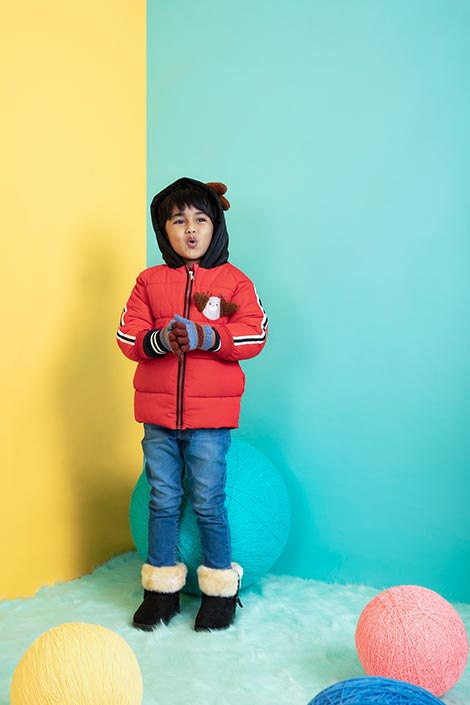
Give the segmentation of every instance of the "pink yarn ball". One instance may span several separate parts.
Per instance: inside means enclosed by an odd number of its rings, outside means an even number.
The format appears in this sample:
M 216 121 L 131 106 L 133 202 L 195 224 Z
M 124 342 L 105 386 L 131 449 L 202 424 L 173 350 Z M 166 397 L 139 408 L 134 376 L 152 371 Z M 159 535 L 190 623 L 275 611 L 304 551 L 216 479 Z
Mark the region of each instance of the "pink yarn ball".
M 422 587 L 405 585 L 388 589 L 377 595 L 364 609 L 360 616 L 356 629 L 356 646 L 359 659 L 367 675 L 386 677 L 408 682 L 426 689 L 437 696 L 441 696 L 453 687 L 462 674 L 467 662 L 469 643 L 462 619 L 452 605 L 434 591 Z

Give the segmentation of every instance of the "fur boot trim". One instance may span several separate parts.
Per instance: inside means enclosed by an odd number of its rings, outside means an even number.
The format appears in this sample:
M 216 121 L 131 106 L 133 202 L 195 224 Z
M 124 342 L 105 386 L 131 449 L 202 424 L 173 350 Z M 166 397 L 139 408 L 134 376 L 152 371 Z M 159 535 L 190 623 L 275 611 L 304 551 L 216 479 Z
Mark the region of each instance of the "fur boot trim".
M 203 565 L 199 566 L 197 572 L 200 591 L 208 596 L 217 597 L 232 597 L 237 595 L 243 573 L 242 567 L 236 563 L 232 563 L 232 568 L 226 569 L 217 569 L 209 568 Z
M 182 589 L 186 582 L 187 568 L 183 563 L 178 563 L 174 566 L 169 566 L 157 567 L 147 564 L 142 565 L 142 584 L 145 590 L 164 593 L 173 593 Z

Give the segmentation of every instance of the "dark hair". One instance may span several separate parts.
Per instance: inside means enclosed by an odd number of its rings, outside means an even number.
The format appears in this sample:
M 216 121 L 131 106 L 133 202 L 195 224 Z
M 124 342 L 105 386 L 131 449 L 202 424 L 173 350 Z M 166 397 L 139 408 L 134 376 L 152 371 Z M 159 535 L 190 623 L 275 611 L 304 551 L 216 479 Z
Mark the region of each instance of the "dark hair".
M 158 207 L 157 216 L 158 225 L 162 233 L 165 233 L 165 226 L 166 222 L 171 216 L 175 209 L 182 210 L 186 207 L 192 207 L 205 213 L 211 220 L 214 225 L 217 213 L 215 207 L 210 201 L 207 195 L 200 189 L 190 186 L 186 188 L 179 189 L 167 195 L 161 202 Z

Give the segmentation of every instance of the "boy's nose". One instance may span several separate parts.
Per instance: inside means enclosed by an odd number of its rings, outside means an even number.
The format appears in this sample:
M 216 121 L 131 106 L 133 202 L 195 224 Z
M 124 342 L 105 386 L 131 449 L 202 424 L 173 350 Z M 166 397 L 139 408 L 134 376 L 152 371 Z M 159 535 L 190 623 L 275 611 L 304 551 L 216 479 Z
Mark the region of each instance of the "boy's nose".
M 195 228 L 194 224 L 190 223 L 189 222 L 186 228 L 186 232 L 191 233 L 191 232 L 195 232 Z

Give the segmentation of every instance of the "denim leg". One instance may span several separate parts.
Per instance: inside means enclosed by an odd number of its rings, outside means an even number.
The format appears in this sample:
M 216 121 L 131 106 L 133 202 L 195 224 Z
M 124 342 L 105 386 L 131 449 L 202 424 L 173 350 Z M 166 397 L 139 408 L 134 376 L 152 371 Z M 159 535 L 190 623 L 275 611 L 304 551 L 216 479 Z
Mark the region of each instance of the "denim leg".
M 184 465 L 180 443 L 178 439 L 178 432 L 150 424 L 144 424 L 144 438 L 142 442 L 142 446 L 145 458 L 145 469 L 150 488 L 148 543 L 147 563 L 154 566 L 175 566 L 178 535 L 178 526 L 183 493 L 182 480 Z
M 231 567 L 231 545 L 227 511 L 225 506 L 226 458 L 230 445 L 230 429 L 197 429 L 183 432 L 184 436 L 183 450 L 185 463 L 190 484 L 192 505 L 195 513 L 200 533 L 204 565 L 211 568 L 226 569 Z

